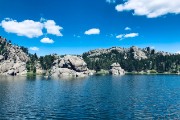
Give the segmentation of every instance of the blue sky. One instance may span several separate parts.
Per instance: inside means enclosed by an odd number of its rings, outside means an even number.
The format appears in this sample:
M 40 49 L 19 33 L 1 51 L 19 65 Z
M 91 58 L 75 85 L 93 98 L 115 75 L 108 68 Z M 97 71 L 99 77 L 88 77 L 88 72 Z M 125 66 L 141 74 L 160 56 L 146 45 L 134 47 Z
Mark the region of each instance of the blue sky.
M 0 29 L 0 35 L 10 40 L 14 43 L 29 48 L 31 53 L 35 52 L 39 55 L 43 55 L 52 53 L 65 54 L 80 54 L 86 51 L 97 48 L 108 48 L 114 46 L 125 47 L 129 47 L 134 45 L 140 47 L 145 47 L 149 46 L 158 50 L 162 50 L 170 52 L 176 52 L 180 51 L 180 22 L 180 1 L 178 0 L 171 1 L 167 0 L 146 0 L 146 2 L 143 0 L 71 0 L 1 0 L 0 5 L 0 20 L 1 24 Z

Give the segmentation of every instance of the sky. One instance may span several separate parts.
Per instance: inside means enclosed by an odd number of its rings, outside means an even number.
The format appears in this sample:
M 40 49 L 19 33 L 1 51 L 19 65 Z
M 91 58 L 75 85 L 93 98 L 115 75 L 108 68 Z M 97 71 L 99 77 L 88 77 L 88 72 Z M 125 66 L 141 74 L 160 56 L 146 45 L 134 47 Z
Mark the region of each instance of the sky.
M 15 44 L 27 47 L 32 54 L 36 52 L 39 56 L 41 55 L 57 53 L 58 54 L 81 54 L 87 51 L 98 48 L 109 48 L 114 46 L 125 47 L 137 46 L 141 48 L 150 47 L 161 51 L 174 52 L 172 53 L 180 52 L 180 0 L 169 1 L 171 0 L 1 0 L 0 5 L 0 35 L 10 40 Z

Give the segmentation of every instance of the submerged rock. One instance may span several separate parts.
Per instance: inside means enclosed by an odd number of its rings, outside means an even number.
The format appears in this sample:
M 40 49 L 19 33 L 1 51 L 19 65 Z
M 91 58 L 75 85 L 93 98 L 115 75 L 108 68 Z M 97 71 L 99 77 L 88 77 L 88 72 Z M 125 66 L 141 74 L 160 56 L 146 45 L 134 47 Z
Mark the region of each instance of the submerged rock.
M 114 63 L 111 65 L 111 69 L 109 71 L 110 74 L 115 75 L 124 75 L 125 73 L 124 69 L 122 69 L 119 63 Z

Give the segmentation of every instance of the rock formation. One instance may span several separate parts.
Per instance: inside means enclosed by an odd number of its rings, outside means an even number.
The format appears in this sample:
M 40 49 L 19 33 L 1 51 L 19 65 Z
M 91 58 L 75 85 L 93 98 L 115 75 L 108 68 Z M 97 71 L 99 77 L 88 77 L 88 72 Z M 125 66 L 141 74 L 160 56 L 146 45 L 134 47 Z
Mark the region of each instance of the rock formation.
M 149 57 L 147 57 L 145 52 L 139 48 L 135 46 L 133 46 L 130 48 L 130 52 L 132 52 L 133 58 L 136 59 L 140 60 L 142 59 L 146 59 Z
M 67 55 L 63 57 L 60 57 L 54 61 L 53 66 L 51 70 L 51 76 L 54 77 L 84 77 L 90 75 L 91 73 L 87 67 L 87 65 L 81 57 L 75 56 Z
M 7 42 L 6 39 L 5 39 L 1 37 L 0 40 L 1 53 L 0 54 L 0 75 L 23 75 L 27 73 L 26 67 L 26 63 L 29 59 L 29 58 L 25 52 L 23 52 L 23 51 L 20 47 L 12 45 L 12 44 Z
M 42 67 L 40 63 L 38 62 L 40 61 L 36 61 L 35 63 L 36 73 L 37 75 L 41 75 L 45 73 L 46 71 L 42 69 Z
M 109 71 L 110 74 L 113 75 L 124 75 L 125 73 L 124 69 L 122 69 L 119 63 L 114 63 L 111 65 L 111 69 Z
M 106 49 L 99 49 L 91 50 L 87 52 L 84 53 L 83 55 L 84 55 L 93 60 L 95 60 L 93 61 L 99 60 L 99 56 L 104 55 L 111 54 L 113 57 L 113 54 L 118 54 L 122 55 L 124 59 L 133 59 L 138 60 L 147 59 L 151 56 L 155 55 L 155 54 L 157 55 L 170 56 L 171 54 L 167 52 L 160 51 L 156 51 L 153 49 L 149 47 L 144 48 L 142 49 L 135 46 L 133 46 L 129 48 L 114 47 Z

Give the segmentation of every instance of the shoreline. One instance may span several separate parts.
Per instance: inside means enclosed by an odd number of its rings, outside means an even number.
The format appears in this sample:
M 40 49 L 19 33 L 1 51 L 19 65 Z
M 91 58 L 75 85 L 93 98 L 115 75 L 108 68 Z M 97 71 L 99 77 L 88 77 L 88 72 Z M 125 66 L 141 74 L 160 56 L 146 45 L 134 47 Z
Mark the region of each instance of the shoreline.
M 113 76 L 117 76 L 132 75 L 180 75 L 179 73 L 139 73 L 127 72 L 123 75 L 114 75 L 102 73 L 102 74 L 97 73 L 93 75 L 88 75 L 91 76 L 107 76 L 105 75 Z M 37 76 L 47 78 L 51 78 L 51 76 L 44 75 L 38 74 L 29 74 L 25 75 L 18 75 L 14 76 L 8 75 L 0 75 L 0 76 L 15 77 L 19 76 L 22 77 L 20 76 L 24 77 L 28 77 Z M 61 78 L 60 76 L 59 78 Z

